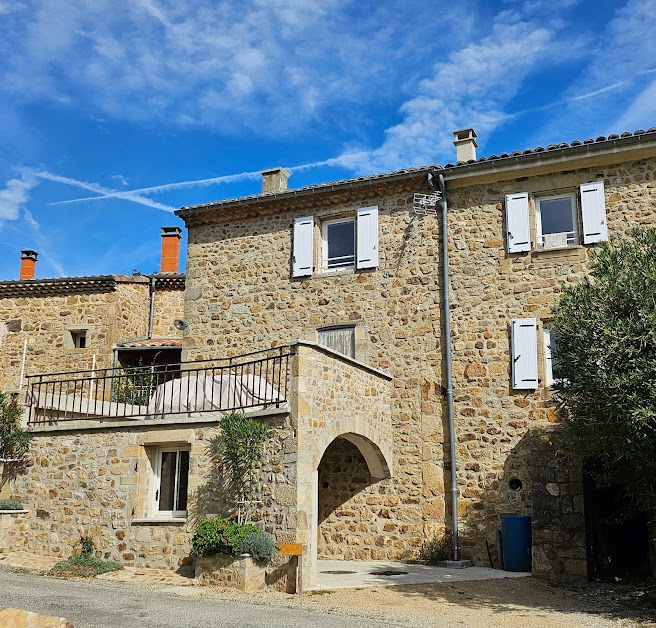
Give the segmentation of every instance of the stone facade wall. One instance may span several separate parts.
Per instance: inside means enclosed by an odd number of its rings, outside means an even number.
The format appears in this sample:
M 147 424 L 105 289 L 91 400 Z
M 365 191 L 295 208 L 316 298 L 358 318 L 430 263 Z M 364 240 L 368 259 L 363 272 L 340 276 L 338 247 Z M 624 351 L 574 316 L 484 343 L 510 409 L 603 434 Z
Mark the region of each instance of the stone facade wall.
M 132 283 L 118 285 L 116 291 L 108 291 L 85 294 L 38 295 L 15 298 L 0 298 L 0 348 L 4 361 L 4 367 L 0 375 L 0 390 L 14 390 L 18 388 L 23 352 L 23 343 L 27 339 L 26 375 L 42 373 L 92 369 L 94 354 L 97 368 L 112 367 L 112 343 L 125 338 L 144 336 L 147 330 L 148 304 L 148 284 Z M 72 328 L 87 328 L 86 348 L 78 349 L 71 346 L 68 331 Z
M 318 495 L 319 517 L 318 559 L 371 560 L 395 560 L 414 555 L 422 541 L 422 524 L 410 521 L 417 516 L 407 506 L 419 504 L 418 496 L 405 494 L 404 488 L 386 480 L 380 481 L 371 476 L 365 460 L 357 446 L 339 437 L 327 449 L 319 466 L 319 488 Z
M 416 186 L 409 181 L 390 190 L 368 190 L 368 194 L 349 201 L 308 207 L 307 200 L 276 206 L 275 213 L 249 217 L 242 211 L 234 222 L 227 213 L 224 221 L 189 229 L 185 318 L 190 324 L 184 338 L 183 354 L 187 359 L 242 353 L 246 347 L 256 350 L 299 339 L 317 340 L 317 328 L 346 323 L 356 326 L 356 358 L 395 377 L 387 400 L 392 406 L 394 475 L 410 503 L 405 507 L 409 525 L 427 532 L 444 525 L 442 411 L 439 292 L 439 229 L 436 221 L 422 221 L 409 213 L 409 203 Z M 301 279 L 291 279 L 291 223 L 295 217 L 312 214 L 321 220 L 346 215 L 354 216 L 358 207 L 377 204 L 380 208 L 379 239 L 380 263 L 376 270 L 336 273 Z M 337 394 L 331 401 L 334 412 L 348 415 L 349 404 Z
M 302 196 L 281 198 L 189 217 L 188 291 L 184 317 L 191 323 L 184 339 L 184 352 L 188 359 L 243 352 L 244 348 L 266 348 L 298 338 L 316 340 L 318 328 L 339 324 L 356 326 L 356 357 L 374 367 L 381 367 L 393 376 L 392 407 L 395 477 L 418 502 L 407 506 L 407 517 L 428 536 L 444 528 L 449 501 L 443 486 L 450 481 L 443 386 L 440 309 L 440 218 L 415 216 L 411 209 L 413 192 L 426 192 L 425 180 L 419 177 Z M 478 183 L 472 178 L 447 183 L 449 191 L 449 225 L 455 405 L 460 515 L 465 556 L 486 565 L 485 538 L 492 542 L 502 514 L 531 513 L 530 443 L 523 439 L 529 429 L 547 428 L 558 420 L 544 383 L 543 348 L 539 337 L 540 387 L 535 391 L 513 391 L 510 384 L 510 325 L 512 318 L 533 317 L 545 321 L 564 284 L 580 281 L 586 274 L 594 246 L 578 246 L 560 250 L 508 255 L 505 250 L 505 194 L 527 191 L 531 196 L 532 231 L 535 237 L 535 209 L 532 195 L 574 192 L 581 183 L 604 180 L 609 233 L 623 235 L 633 226 L 656 224 L 655 160 L 596 166 L 563 172 L 566 164 L 534 177 L 499 173 L 495 180 Z M 313 215 L 317 221 L 354 215 L 358 207 L 379 206 L 379 264 L 376 269 L 315 275 L 300 279 L 291 279 L 292 223 L 295 217 Z M 511 478 L 523 482 L 519 492 L 508 487 Z M 320 249 L 320 228 L 316 226 L 315 249 Z
M 11 550 L 11 545 L 9 540 L 10 536 L 17 534 L 25 533 L 27 529 L 26 522 L 27 511 L 17 511 L 13 512 L 7 511 L 0 511 L 0 552 Z
M 228 515 L 233 509 L 225 494 L 221 469 L 211 458 L 208 447 L 220 433 L 216 419 L 204 422 L 159 424 L 139 423 L 71 430 L 54 429 L 36 430 L 30 452 L 30 467 L 11 484 L 11 497 L 20 500 L 29 511 L 22 526 L 9 527 L 4 533 L 5 546 L 38 554 L 68 557 L 80 539 L 80 525 L 94 538 L 98 556 L 118 560 L 128 566 L 175 568 L 190 562 L 190 542 L 195 523 L 205 514 Z M 257 498 L 262 500 L 268 514 L 256 513 L 255 520 L 264 519 L 264 527 L 285 542 L 296 535 L 288 532 L 288 527 L 295 524 L 295 491 L 284 490 L 295 482 L 293 465 L 285 464 L 284 443 L 293 441 L 288 415 L 284 413 L 263 418 L 270 427 L 265 459 L 260 470 Z M 155 448 L 172 445 L 188 447 L 191 452 L 188 491 L 188 518 L 184 520 L 155 519 L 151 507 L 153 496 L 152 455 Z
M 3 355 L 5 367 L 0 374 L 0 390 L 16 390 L 19 383 L 24 341 L 28 341 L 26 375 L 92 369 L 94 354 L 97 368 L 111 368 L 113 344 L 121 340 L 140 339 L 147 337 L 150 306 L 149 291 L 149 279 L 145 277 L 126 277 L 119 280 L 115 289 L 78 295 L 73 289 L 59 294 L 39 295 L 36 286 L 34 295 L 16 298 L 0 298 L 0 351 Z M 173 327 L 173 321 L 183 316 L 184 290 L 167 288 L 156 290 L 153 331 L 155 337 L 178 337 L 182 334 Z M 72 328 L 87 328 L 86 348 L 78 349 L 71 346 L 68 331 Z
M 531 458 L 536 454 L 532 446 L 540 441 L 523 439 L 528 429 L 549 428 L 558 419 L 545 383 L 542 329 L 561 293 L 562 285 L 578 282 L 587 274 L 594 246 L 581 246 L 560 250 L 507 254 L 505 250 L 504 196 L 526 190 L 531 196 L 576 190 L 580 184 L 601 179 L 605 182 L 606 205 L 609 234 L 623 235 L 637 225 L 656 225 L 655 161 L 641 162 L 532 177 L 525 180 L 464 187 L 450 192 L 452 334 L 458 470 L 464 520 L 463 533 L 467 550 L 478 564 L 484 564 L 486 555 L 484 539 L 492 540 L 501 514 L 530 514 L 533 507 L 531 499 L 533 489 L 540 490 L 530 479 Z M 537 317 L 540 385 L 536 391 L 512 390 L 510 386 L 510 325 L 512 318 Z M 517 493 L 508 486 L 511 479 L 521 480 L 524 488 Z M 534 204 L 531 200 L 532 238 L 535 242 Z
M 174 327 L 173 322 L 177 319 L 182 319 L 184 310 L 184 290 L 180 289 L 164 289 L 158 286 L 155 293 L 155 304 L 153 326 L 153 337 L 163 337 L 168 338 L 181 337 L 183 333 Z
M 586 537 L 584 518 L 584 494 L 581 468 L 575 465 L 563 455 L 561 442 L 562 435 L 556 426 L 549 429 L 529 432 L 526 437 L 531 443 L 533 454 L 531 462 L 533 554 L 532 567 L 533 575 L 550 577 L 562 575 L 577 578 L 587 576 Z

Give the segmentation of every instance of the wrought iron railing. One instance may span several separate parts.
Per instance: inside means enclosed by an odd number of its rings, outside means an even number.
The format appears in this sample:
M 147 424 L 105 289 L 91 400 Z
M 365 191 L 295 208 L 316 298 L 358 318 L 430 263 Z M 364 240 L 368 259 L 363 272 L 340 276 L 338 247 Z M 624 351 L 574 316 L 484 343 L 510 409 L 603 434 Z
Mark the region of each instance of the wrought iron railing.
M 289 358 L 292 353 L 292 347 L 284 346 L 274 349 L 255 352 L 224 359 L 183 362 L 171 364 L 124 368 L 120 367 L 36 375 L 28 377 L 26 400 L 28 407 L 28 425 L 52 425 L 69 421 L 92 420 L 100 421 L 127 418 L 162 418 L 168 415 L 186 414 L 192 416 L 203 413 L 222 413 L 234 410 L 260 409 L 279 406 L 287 401 L 289 369 Z

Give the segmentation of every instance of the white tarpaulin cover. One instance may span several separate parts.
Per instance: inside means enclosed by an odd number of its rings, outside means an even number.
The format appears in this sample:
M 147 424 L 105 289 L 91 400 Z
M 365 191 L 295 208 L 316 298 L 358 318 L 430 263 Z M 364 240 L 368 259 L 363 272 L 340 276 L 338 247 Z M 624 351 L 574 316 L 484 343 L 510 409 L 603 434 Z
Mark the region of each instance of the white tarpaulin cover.
M 225 411 L 242 408 L 253 410 L 263 409 L 265 404 L 274 403 L 280 400 L 280 394 L 263 378 L 250 374 L 238 375 L 211 376 L 201 375 L 189 375 L 158 385 L 149 400 L 148 415 L 161 415 L 169 413 L 192 413 L 202 411 Z

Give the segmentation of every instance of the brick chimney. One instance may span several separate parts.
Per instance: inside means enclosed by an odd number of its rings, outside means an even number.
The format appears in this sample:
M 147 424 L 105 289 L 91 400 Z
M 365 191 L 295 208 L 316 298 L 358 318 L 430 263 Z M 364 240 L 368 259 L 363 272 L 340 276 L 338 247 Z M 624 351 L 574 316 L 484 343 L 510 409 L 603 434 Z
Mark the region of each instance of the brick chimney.
M 179 262 L 180 244 L 182 229 L 179 227 L 161 227 L 161 235 L 162 243 L 160 273 L 179 273 Z
M 476 160 L 476 149 L 478 145 L 476 141 L 477 135 L 473 128 L 468 128 L 452 132 L 455 136 L 454 143 L 456 147 L 456 162 L 467 162 L 471 160 Z
M 29 280 L 34 279 L 35 275 L 37 258 L 38 258 L 38 253 L 32 250 L 21 250 L 20 255 L 21 263 L 19 279 L 21 280 Z
M 287 190 L 288 186 L 287 184 L 290 173 L 281 167 L 274 168 L 262 171 L 262 194 L 269 194 L 281 192 Z

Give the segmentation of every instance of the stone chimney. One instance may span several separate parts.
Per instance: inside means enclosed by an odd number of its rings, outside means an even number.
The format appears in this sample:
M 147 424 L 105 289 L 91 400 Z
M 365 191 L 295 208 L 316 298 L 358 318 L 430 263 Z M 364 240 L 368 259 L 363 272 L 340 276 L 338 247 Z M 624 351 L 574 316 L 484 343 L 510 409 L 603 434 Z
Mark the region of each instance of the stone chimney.
M 456 162 L 467 162 L 472 160 L 476 160 L 476 149 L 478 145 L 476 141 L 477 135 L 473 128 L 468 128 L 452 132 L 455 136 L 454 143 L 456 147 Z
M 21 250 L 20 255 L 21 263 L 19 279 L 21 280 L 29 280 L 34 279 L 35 275 L 37 258 L 38 258 L 38 253 L 32 250 Z
M 287 184 L 290 173 L 281 167 L 274 168 L 262 171 L 262 194 L 270 194 L 282 192 L 288 189 L 288 185 Z
M 180 244 L 182 229 L 179 227 L 161 227 L 161 235 L 162 243 L 160 273 L 179 273 L 179 262 Z

